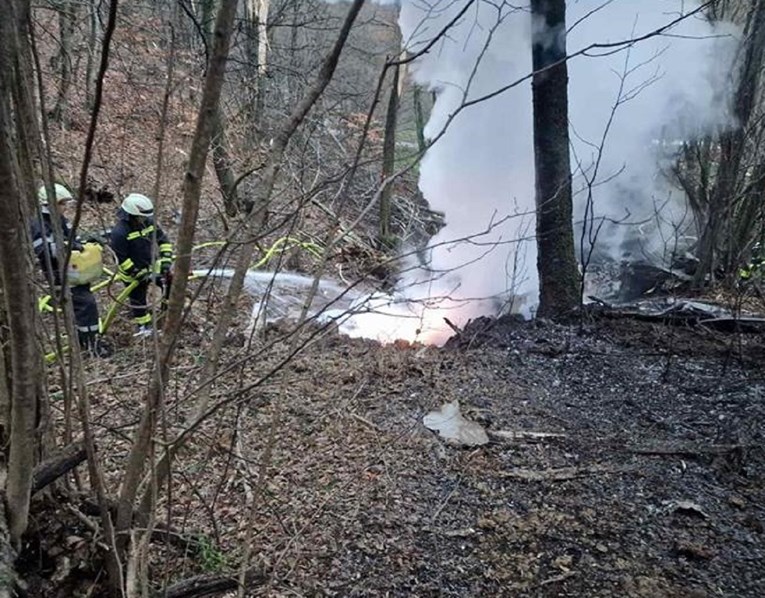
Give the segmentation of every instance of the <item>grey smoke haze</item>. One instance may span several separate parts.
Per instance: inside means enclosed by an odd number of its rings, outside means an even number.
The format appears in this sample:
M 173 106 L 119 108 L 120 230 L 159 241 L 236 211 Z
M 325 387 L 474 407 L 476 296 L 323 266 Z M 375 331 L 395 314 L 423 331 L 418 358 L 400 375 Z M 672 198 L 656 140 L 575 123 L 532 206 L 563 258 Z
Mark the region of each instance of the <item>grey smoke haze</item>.
M 597 153 L 590 144 L 599 145 L 612 107 L 619 95 L 620 74 L 629 72 L 623 91 L 631 98 L 618 108 L 611 126 L 594 191 L 595 213 L 626 224 L 604 226 L 598 246 L 618 259 L 625 252 L 623 241 L 640 233 L 641 250 L 660 260 L 665 237 L 678 221 L 691 226 L 680 191 L 671 187 L 661 173 L 674 140 L 685 139 L 729 122 L 726 109 L 729 69 L 736 45 L 735 30 L 731 25 L 712 25 L 697 16 L 681 22 L 666 35 L 643 41 L 625 51 L 594 57 L 576 57 L 569 62 L 572 169 L 579 163 L 590 176 Z M 534 231 L 534 175 L 532 137 L 531 87 L 529 81 L 496 97 L 461 111 L 421 162 L 420 187 L 433 208 L 446 212 L 447 227 L 433 240 L 432 269 L 453 272 L 439 281 L 436 288 L 457 298 L 492 297 L 498 302 L 512 294 L 525 297 L 521 310 L 528 314 L 537 303 L 536 251 L 532 238 Z M 513 6 L 479 0 L 441 42 L 412 65 L 415 80 L 438 94 L 425 135 L 437 136 L 464 100 L 480 97 L 531 73 L 530 33 L 532 25 L 527 2 Z M 685 0 L 580 0 L 568 2 L 568 49 L 570 54 L 593 43 L 608 43 L 644 35 L 697 8 L 698 2 Z M 425 3 L 421 0 L 403 0 L 400 23 L 406 46 L 412 53 L 425 46 L 465 5 L 467 0 Z M 575 211 L 581 216 L 586 197 L 581 172 L 575 180 Z M 660 224 L 650 222 L 658 206 L 662 206 Z M 421 271 L 410 277 L 410 283 L 429 277 Z M 407 292 L 415 296 L 424 292 L 415 286 Z M 473 236 L 473 242 L 447 242 Z M 486 311 L 486 305 L 476 304 L 474 311 Z M 465 310 L 463 317 L 476 315 Z

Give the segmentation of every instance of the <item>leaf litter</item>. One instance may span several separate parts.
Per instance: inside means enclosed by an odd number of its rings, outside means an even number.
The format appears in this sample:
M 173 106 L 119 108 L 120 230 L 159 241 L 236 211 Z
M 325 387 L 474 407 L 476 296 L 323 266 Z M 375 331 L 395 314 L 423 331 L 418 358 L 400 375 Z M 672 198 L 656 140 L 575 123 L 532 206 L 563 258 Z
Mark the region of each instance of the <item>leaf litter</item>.
M 155 546 L 152 567 L 172 580 L 195 574 L 234 575 L 248 536 L 254 544 L 254 564 L 269 582 L 254 584 L 248 595 L 400 596 L 547 595 L 647 596 L 668 595 L 761 596 L 765 587 L 763 428 L 762 338 L 748 338 L 745 359 L 731 358 L 728 345 L 691 331 L 635 322 L 595 321 L 581 327 L 499 320 L 475 323 L 441 350 L 402 343 L 387 345 L 330 334 L 316 337 L 303 352 L 263 383 L 244 391 L 280 362 L 287 349 L 281 345 L 248 359 L 216 383 L 213 400 L 230 401 L 177 456 L 171 502 L 158 510 L 177 532 L 204 538 L 206 557 L 172 546 Z M 94 418 L 110 487 L 115 487 L 140 406 L 133 380 L 115 377 L 111 383 L 94 386 Z M 169 395 L 167 434 L 180 430 L 193 403 L 187 398 L 200 365 L 195 350 L 210 332 L 201 327 L 184 339 Z M 458 446 L 445 442 L 423 425 L 423 418 L 447 404 L 459 405 L 459 414 L 488 433 L 486 445 Z M 260 465 L 277 405 L 282 417 L 265 480 L 260 481 Z M 141 349 L 133 345 L 101 368 L 119 370 L 127 359 L 136 365 Z M 684 447 L 679 453 L 632 450 L 657 445 Z M 268 343 L 288 329 L 271 325 L 260 343 Z M 244 359 L 242 348 L 230 346 L 223 363 Z

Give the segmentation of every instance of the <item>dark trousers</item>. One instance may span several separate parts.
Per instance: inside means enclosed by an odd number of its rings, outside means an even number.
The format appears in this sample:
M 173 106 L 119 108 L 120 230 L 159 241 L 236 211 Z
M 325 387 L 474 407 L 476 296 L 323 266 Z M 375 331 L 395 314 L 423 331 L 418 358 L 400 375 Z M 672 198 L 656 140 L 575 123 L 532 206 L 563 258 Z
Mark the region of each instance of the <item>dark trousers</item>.
M 130 304 L 134 323 L 141 325 L 146 325 L 151 324 L 152 319 L 152 315 L 148 308 L 147 301 L 147 294 L 149 281 L 141 281 L 129 295 Z
M 70 288 L 73 309 L 77 330 L 80 335 L 95 334 L 99 332 L 99 314 L 96 299 L 91 290 L 89 285 L 79 285 Z

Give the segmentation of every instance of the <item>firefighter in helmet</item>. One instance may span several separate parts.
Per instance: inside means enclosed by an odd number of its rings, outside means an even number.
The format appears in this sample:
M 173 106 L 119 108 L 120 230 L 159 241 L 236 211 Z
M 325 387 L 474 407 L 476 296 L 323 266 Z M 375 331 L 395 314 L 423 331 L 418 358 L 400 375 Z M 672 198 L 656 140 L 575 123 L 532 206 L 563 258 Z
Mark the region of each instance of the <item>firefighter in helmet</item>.
M 62 284 L 60 263 L 64 256 L 63 249 L 58 247 L 54 236 L 53 219 L 58 217 L 65 242 L 72 233 L 65 213 L 74 204 L 72 193 L 62 184 L 54 184 L 54 201 L 49 198 L 45 186 L 40 187 L 37 195 L 41 213 L 31 223 L 31 234 L 34 252 L 44 273 L 58 289 Z M 89 255 L 93 252 L 98 253 L 94 261 L 95 273 L 91 278 L 99 277 L 101 270 L 100 247 L 85 247 L 76 238 L 72 246 L 67 276 L 80 347 L 89 354 L 98 357 L 109 357 L 112 353 L 111 347 L 101 339 L 100 333 L 98 305 L 90 287 L 91 280 L 83 278 L 81 273 L 76 272 L 77 261 L 87 251 Z
M 750 262 L 739 270 L 739 279 L 744 282 L 748 282 L 757 277 L 761 274 L 765 265 L 765 249 L 761 243 L 757 242 L 752 248 Z
M 154 207 L 150 198 L 138 193 L 131 193 L 125 197 L 118 212 L 118 220 L 111 232 L 110 244 L 117 258 L 118 264 L 118 277 L 127 285 L 138 282 L 129 296 L 133 319 L 136 329 L 135 336 L 141 336 L 153 334 L 152 314 L 147 303 L 147 292 L 151 281 L 161 287 L 167 279 L 172 265 L 173 247 L 164 231 L 154 222 Z

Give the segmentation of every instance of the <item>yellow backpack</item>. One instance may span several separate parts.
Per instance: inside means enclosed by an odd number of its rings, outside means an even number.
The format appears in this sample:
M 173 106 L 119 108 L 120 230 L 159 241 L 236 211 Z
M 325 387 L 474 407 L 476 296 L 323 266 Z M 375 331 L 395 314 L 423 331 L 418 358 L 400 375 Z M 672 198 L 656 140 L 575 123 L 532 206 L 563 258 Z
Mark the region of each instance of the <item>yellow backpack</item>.
M 76 286 L 88 284 L 98 279 L 101 275 L 103 269 L 102 252 L 102 246 L 96 243 L 86 243 L 81 251 L 72 250 L 67 273 L 67 279 L 70 286 Z

